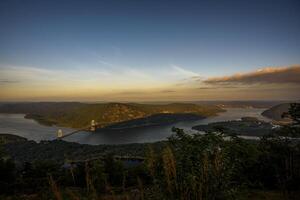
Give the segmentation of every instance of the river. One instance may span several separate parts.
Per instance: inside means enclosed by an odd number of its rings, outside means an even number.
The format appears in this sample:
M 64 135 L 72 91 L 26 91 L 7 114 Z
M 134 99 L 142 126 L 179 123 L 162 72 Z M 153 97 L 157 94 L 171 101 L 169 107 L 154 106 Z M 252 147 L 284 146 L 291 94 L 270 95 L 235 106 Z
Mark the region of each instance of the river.
M 191 122 L 182 122 L 174 124 L 161 126 L 145 127 L 123 130 L 106 130 L 94 132 L 80 132 L 63 139 L 72 142 L 77 142 L 83 144 L 89 144 L 93 145 L 102 144 L 117 144 L 136 143 L 153 142 L 163 140 L 170 136 L 172 133 L 171 129 L 175 126 L 176 127 L 185 129 L 189 133 L 193 132 L 190 127 L 197 125 L 221 121 L 236 120 L 246 116 L 255 117 L 262 120 L 269 121 L 260 114 L 266 109 L 256 108 L 227 108 L 226 112 L 221 113 L 217 116 Z M 33 140 L 38 142 L 42 140 L 52 140 L 56 138 L 56 133 L 58 129 L 62 129 L 64 133 L 72 132 L 75 129 L 52 126 L 44 126 L 31 119 L 25 119 L 23 114 L 0 114 L 0 133 L 12 134 L 24 137 L 30 140 Z

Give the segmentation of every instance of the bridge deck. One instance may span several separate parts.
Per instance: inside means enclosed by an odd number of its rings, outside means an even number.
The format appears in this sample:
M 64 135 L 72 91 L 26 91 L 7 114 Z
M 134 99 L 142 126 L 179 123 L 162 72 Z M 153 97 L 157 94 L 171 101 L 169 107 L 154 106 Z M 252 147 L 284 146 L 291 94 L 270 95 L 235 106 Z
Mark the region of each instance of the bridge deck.
M 90 127 L 85 127 L 87 128 L 79 129 L 74 131 L 63 135 L 64 136 L 58 137 L 58 139 L 62 139 L 69 136 L 82 131 L 89 131 L 90 129 Z

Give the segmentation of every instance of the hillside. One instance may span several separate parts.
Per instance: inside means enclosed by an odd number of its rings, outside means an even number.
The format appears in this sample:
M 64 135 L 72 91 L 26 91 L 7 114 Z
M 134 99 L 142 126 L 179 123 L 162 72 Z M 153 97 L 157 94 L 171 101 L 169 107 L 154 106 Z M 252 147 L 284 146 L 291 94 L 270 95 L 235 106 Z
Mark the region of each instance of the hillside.
M 16 135 L 6 134 L 4 134 L 0 133 L 0 145 L 5 144 L 15 143 L 22 142 L 26 142 L 27 140 L 27 139 Z
M 6 153 L 17 162 L 27 162 L 40 161 L 51 160 L 63 164 L 67 159 L 72 160 L 77 160 L 86 159 L 107 154 L 112 154 L 120 156 L 145 156 L 145 152 L 147 148 L 147 143 L 139 144 L 110 145 L 90 145 L 68 142 L 61 140 L 46 141 L 42 141 L 38 143 L 34 141 L 30 141 L 24 138 L 18 136 L 6 134 L 0 134 L 1 141 L 8 141 L 0 143 L 1 146 Z M 165 142 L 150 143 L 156 149 L 161 149 L 165 144 Z M 60 152 L 64 152 L 63 154 Z
M 21 113 L 26 114 L 26 118 L 34 119 L 40 123 L 47 125 L 56 125 L 68 127 L 79 128 L 84 127 L 90 124 L 91 120 L 95 120 L 103 127 L 122 122 L 144 118 L 157 114 L 189 114 L 196 115 L 200 117 L 206 117 L 215 115 L 223 110 L 217 106 L 201 106 L 201 105 L 177 103 L 163 105 L 116 103 L 105 103 L 89 104 L 73 102 L 68 103 L 64 102 L 62 103 L 42 102 L 40 103 L 13 103 L 0 105 L 0 113 Z M 168 120 L 165 116 L 164 120 Z
M 283 119 L 282 116 L 283 113 L 287 113 L 290 107 L 290 103 L 283 103 L 285 104 L 280 104 L 272 107 L 269 109 L 268 109 L 262 113 L 262 115 L 271 119 L 278 121 L 287 121 L 287 119 Z

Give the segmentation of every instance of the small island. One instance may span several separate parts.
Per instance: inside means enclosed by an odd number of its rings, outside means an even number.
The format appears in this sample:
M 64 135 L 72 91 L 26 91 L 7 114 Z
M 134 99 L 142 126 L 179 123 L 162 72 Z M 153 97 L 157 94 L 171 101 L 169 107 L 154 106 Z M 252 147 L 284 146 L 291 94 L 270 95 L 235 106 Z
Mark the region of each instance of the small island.
M 266 135 L 271 133 L 271 132 L 275 127 L 271 123 L 262 121 L 257 119 L 258 118 L 250 117 L 244 117 L 240 119 L 242 120 L 235 120 L 231 121 L 219 122 L 212 123 L 205 125 L 200 125 L 192 127 L 192 129 L 200 131 L 208 132 L 212 132 L 217 130 L 221 128 L 225 133 L 229 133 L 234 134 L 249 136 L 261 136 Z

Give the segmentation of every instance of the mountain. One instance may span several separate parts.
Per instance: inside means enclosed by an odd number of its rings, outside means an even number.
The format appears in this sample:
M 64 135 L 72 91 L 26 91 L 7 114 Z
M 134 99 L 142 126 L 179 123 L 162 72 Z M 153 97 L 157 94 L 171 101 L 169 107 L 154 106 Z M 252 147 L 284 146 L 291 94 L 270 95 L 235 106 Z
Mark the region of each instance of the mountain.
M 97 103 L 93 104 L 73 102 L 40 102 L 38 103 L 9 103 L 0 105 L 0 113 L 24 113 L 26 118 L 34 119 L 40 123 L 48 125 L 56 125 L 68 127 L 79 128 L 85 127 L 90 124 L 91 120 L 95 120 L 102 127 L 108 126 L 122 122 L 135 120 L 145 118 L 158 114 L 165 115 L 163 118 L 155 118 L 155 120 L 162 119 L 161 123 L 168 121 L 180 120 L 177 115 L 175 118 L 170 115 L 177 114 L 182 114 L 183 119 L 187 119 L 187 115 L 196 115 L 202 118 L 204 117 L 213 116 L 220 112 L 225 111 L 216 105 L 208 105 L 204 106 L 200 105 L 185 103 L 174 103 L 162 105 L 127 103 Z M 144 120 L 145 122 L 149 123 L 149 120 Z M 171 116 L 173 120 L 169 120 Z

